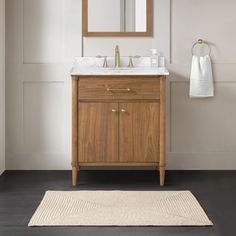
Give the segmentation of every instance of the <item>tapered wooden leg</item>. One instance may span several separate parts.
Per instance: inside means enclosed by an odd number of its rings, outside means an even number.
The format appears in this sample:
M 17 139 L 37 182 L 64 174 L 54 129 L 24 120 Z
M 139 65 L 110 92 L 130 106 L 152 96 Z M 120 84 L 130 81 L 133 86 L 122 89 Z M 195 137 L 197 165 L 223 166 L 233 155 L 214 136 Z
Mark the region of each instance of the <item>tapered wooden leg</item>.
M 166 90 L 166 79 L 165 77 L 161 77 L 160 82 L 160 92 L 161 90 L 160 99 L 160 159 L 159 163 L 160 181 L 160 186 L 164 186 L 165 179 L 165 175 L 166 157 L 166 122 L 165 124 L 166 116 L 165 112 L 166 100 L 165 92 Z
M 164 186 L 165 180 L 165 167 L 159 167 L 160 179 L 160 186 Z
M 77 185 L 78 173 L 78 169 L 79 171 L 78 167 L 72 167 L 72 185 L 75 186 Z
M 78 167 L 78 81 L 77 79 L 73 79 L 72 82 L 72 160 L 71 164 L 72 168 L 72 185 L 75 186 L 77 185 L 77 177 L 79 168 Z

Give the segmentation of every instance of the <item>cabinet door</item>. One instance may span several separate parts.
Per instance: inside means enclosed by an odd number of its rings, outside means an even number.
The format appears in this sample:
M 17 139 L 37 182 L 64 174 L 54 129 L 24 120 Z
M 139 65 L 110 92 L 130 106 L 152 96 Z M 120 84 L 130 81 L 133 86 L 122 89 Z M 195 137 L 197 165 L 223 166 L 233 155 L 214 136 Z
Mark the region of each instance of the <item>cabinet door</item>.
M 119 106 L 120 115 L 119 124 L 119 158 L 120 162 L 124 162 L 129 163 L 129 162 L 138 163 L 146 162 L 147 163 L 153 163 L 158 162 L 159 158 L 159 126 L 160 128 L 159 119 L 159 102 L 151 103 L 145 103 L 120 103 Z
M 79 162 L 90 163 L 105 163 L 118 162 L 118 103 L 79 103 Z

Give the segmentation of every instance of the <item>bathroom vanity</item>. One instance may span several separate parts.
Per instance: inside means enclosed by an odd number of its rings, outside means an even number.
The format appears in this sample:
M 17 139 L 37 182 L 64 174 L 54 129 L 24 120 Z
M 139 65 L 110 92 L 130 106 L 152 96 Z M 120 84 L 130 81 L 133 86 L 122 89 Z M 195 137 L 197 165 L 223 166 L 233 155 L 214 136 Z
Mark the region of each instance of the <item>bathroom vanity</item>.
M 156 69 L 144 67 L 140 68 L 102 68 L 98 66 L 84 67 L 85 62 L 83 61 L 80 66 L 74 67 L 71 73 L 72 79 L 72 183 L 75 187 L 77 183 L 77 175 L 80 167 L 87 166 L 108 166 L 112 167 L 133 166 L 154 166 L 160 173 L 160 186 L 164 185 L 166 159 L 165 154 L 165 105 L 166 97 L 165 93 L 166 79 L 168 72 L 165 68 L 160 69 Z M 90 63 L 91 59 L 85 58 Z

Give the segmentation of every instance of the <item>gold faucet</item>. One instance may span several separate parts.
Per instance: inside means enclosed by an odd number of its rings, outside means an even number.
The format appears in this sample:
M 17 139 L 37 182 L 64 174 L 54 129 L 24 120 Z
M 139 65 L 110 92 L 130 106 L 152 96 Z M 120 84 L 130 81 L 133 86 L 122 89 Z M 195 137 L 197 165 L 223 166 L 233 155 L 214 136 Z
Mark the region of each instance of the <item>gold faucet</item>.
M 119 47 L 118 44 L 115 48 L 115 67 L 120 67 L 121 66 L 120 53 Z

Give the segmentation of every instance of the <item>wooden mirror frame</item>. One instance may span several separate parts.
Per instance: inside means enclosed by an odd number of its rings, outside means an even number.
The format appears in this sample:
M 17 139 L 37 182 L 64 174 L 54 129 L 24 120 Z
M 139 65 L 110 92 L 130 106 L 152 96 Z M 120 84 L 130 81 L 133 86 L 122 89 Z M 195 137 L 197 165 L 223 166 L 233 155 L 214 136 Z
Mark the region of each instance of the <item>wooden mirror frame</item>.
M 83 0 L 82 5 L 83 3 L 82 10 L 82 18 L 83 22 L 82 26 L 83 34 L 84 37 L 149 37 L 153 36 L 153 1 L 151 0 L 146 0 L 147 4 L 147 31 L 145 32 L 89 32 L 88 29 L 88 0 Z

